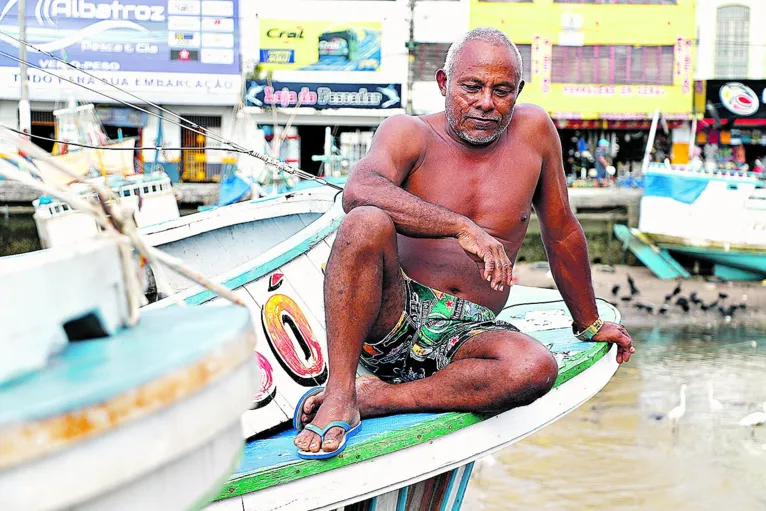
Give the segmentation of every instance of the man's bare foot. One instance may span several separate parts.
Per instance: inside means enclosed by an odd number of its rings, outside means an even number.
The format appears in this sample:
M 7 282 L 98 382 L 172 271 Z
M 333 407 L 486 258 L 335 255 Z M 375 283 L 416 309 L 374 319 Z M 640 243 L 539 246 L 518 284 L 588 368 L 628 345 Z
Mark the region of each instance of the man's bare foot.
M 311 423 L 321 429 L 331 422 L 336 421 L 346 421 L 353 429 L 361 420 L 358 408 L 352 399 L 328 397 L 325 400 L 322 392 L 323 399 Z M 319 435 L 304 428 L 293 442 L 301 450 L 315 453 L 320 451 L 329 452 L 337 450 L 346 432 L 341 427 L 333 427 L 325 434 L 323 443 Z
M 357 405 L 362 418 L 368 418 L 384 412 L 376 403 L 379 399 L 373 401 L 372 396 L 375 396 L 376 391 L 380 391 L 384 387 L 388 387 L 391 385 L 384 382 L 377 377 L 372 375 L 365 375 L 356 379 Z M 324 401 L 325 397 L 325 393 L 321 392 L 305 400 L 300 420 L 304 425 L 313 421 L 317 411 Z

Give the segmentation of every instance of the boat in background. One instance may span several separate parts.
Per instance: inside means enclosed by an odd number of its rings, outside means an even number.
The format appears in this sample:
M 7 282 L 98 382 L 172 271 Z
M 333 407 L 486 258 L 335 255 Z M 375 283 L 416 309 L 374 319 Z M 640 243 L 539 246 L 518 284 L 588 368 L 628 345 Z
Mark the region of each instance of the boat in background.
M 108 140 L 92 104 L 76 105 L 71 101 L 69 108 L 54 111 L 58 138 L 64 142 L 54 144 L 54 159 L 71 171 L 73 175 L 68 176 L 56 170 L 47 162 L 31 159 L 38 175 L 44 182 L 67 185 L 73 191 L 82 197 L 91 200 L 96 200 L 91 188 L 87 183 L 78 182 L 77 178 L 102 182 L 112 189 L 124 207 L 132 211 L 138 226 L 145 226 L 180 217 L 176 196 L 169 177 L 164 171 L 156 169 L 149 172 L 137 172 L 134 156 L 135 138 L 112 141 Z M 32 202 L 36 211 L 33 215 L 42 247 L 49 248 L 78 242 L 91 237 L 99 231 L 93 218 L 82 212 L 73 210 L 69 205 L 52 197 L 44 196 Z M 105 148 L 82 148 L 65 143 L 67 142 Z
M 645 161 L 643 176 L 643 196 L 641 200 L 638 228 L 630 228 L 624 225 L 615 225 L 614 232 L 630 251 L 661 279 L 688 278 L 691 272 L 677 258 L 690 262 L 703 262 L 711 265 L 714 275 L 724 280 L 762 280 L 766 278 L 766 183 L 761 175 L 740 171 L 721 169 L 710 172 L 703 167 L 679 166 Z
M 231 205 L 141 229 L 147 243 L 188 262 L 233 292 L 249 306 L 259 324 L 257 356 L 261 375 L 260 388 L 242 419 L 243 434 L 249 439 L 243 460 L 209 509 L 282 510 L 338 509 L 356 502 L 363 509 L 459 510 L 474 460 L 522 439 L 570 412 L 601 390 L 617 369 L 614 346 L 576 341 L 571 330 L 572 319 L 558 292 L 515 286 L 500 317 L 543 342 L 556 356 L 561 371 L 554 390 L 531 405 L 491 417 L 465 413 L 407 414 L 364 421 L 364 429 L 350 441 L 345 452 L 330 460 L 301 460 L 292 442 L 297 432 L 292 427 L 293 412 L 299 399 L 310 388 L 326 383 L 329 372 L 323 296 L 324 270 L 337 228 L 344 215 L 338 191 L 322 186 L 288 194 Z M 179 302 L 194 305 L 222 303 L 214 294 L 183 279 L 154 273 L 154 280 L 161 299 L 146 307 L 150 309 L 175 308 Z M 598 300 L 599 311 L 604 320 L 620 321 L 619 311 L 606 302 Z

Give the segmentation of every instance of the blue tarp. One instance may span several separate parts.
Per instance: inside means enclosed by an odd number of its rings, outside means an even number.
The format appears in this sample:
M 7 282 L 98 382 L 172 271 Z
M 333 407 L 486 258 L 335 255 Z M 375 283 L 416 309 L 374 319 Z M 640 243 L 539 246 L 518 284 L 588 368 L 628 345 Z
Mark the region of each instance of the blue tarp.
M 709 181 L 706 179 L 678 176 L 673 176 L 647 173 L 644 177 L 643 181 L 644 187 L 644 196 L 667 197 L 686 204 L 690 204 L 696 201 L 705 189 Z

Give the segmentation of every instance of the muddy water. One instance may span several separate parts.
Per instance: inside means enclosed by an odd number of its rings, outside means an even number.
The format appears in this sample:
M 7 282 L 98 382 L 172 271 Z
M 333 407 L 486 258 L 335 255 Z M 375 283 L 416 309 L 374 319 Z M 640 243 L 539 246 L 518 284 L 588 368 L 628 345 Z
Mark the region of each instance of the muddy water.
M 635 329 L 631 332 L 641 349 L 628 366 L 621 368 L 603 391 L 573 413 L 527 439 L 495 454 L 493 458 L 477 463 L 463 509 L 467 511 L 488 510 L 664 510 L 766 510 L 766 427 L 759 428 L 752 439 L 749 429 L 737 425 L 741 418 L 760 409 L 766 398 L 766 330 L 727 327 L 713 330 L 693 329 Z M 665 414 L 679 403 L 680 384 L 688 384 L 686 410 L 675 436 Z M 723 404 L 722 411 L 712 412 L 708 395 L 708 384 L 712 384 L 714 398 Z

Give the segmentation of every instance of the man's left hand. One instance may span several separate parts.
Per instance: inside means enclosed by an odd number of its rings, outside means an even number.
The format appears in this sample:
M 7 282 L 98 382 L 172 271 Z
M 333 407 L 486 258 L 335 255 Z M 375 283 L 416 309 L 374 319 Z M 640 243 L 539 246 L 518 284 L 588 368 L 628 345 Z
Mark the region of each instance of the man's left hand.
M 635 351 L 632 339 L 625 328 L 619 324 L 611 322 L 605 322 L 597 333 L 590 341 L 613 343 L 618 344 L 618 349 L 616 357 L 618 364 L 629 361 L 630 358 Z

